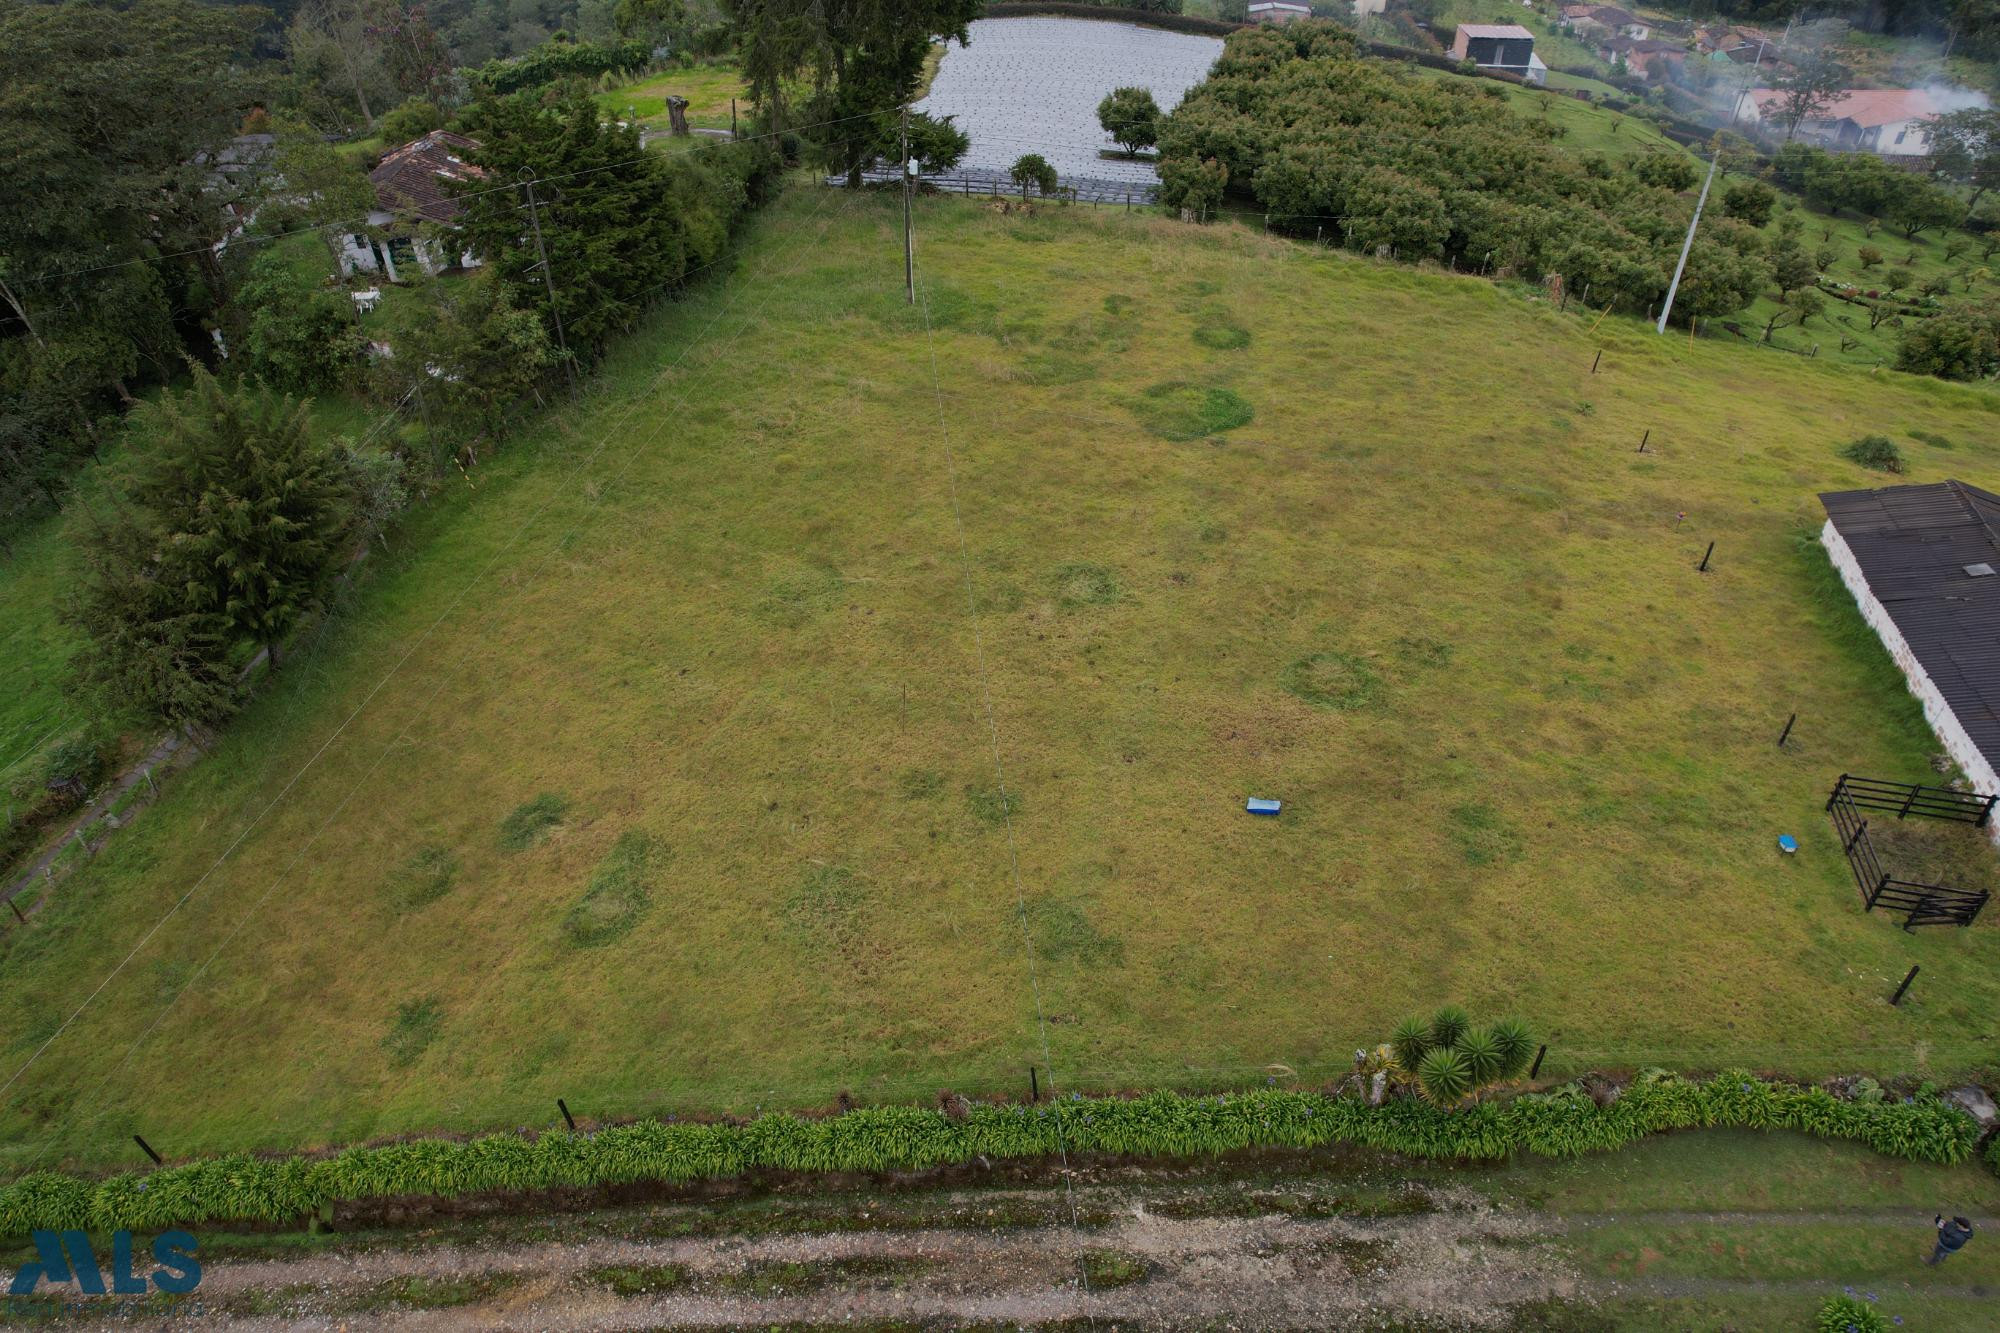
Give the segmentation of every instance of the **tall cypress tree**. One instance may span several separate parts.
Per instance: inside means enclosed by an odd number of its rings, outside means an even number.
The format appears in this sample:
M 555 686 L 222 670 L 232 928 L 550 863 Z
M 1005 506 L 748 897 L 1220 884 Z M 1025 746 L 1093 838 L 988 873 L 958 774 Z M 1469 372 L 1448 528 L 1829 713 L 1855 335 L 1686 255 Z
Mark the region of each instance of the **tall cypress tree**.
M 357 501 L 354 471 L 345 448 L 316 439 L 305 404 L 242 386 L 229 389 L 198 368 L 192 386 L 144 409 L 138 424 L 148 441 L 111 522 L 84 534 L 84 578 L 69 616 L 94 642 L 84 670 L 87 681 L 176 725 L 211 720 L 226 709 L 226 683 L 234 653 L 250 645 L 263 645 L 276 667 L 279 641 L 301 618 L 320 606 L 353 541 Z

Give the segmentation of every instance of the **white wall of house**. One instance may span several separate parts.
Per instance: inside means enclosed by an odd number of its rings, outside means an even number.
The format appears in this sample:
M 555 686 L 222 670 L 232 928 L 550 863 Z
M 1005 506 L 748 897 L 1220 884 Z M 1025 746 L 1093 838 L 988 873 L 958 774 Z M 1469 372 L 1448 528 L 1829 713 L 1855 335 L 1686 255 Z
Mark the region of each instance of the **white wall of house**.
M 1875 127 L 1864 135 L 1863 145 L 1872 151 L 1882 156 L 1924 156 L 1930 153 L 1929 140 L 1921 119 L 1910 119 Z
M 1906 679 L 1911 692 L 1920 701 L 1926 718 L 1948 755 L 1956 762 L 1979 794 L 1990 794 L 2000 790 L 2000 776 L 1973 742 L 1887 612 L 1873 594 L 1850 547 L 1828 519 L 1821 532 L 1821 542 L 1868 623 L 1875 630 Z M 2000 823 L 1988 827 L 1989 838 L 2000 844 Z

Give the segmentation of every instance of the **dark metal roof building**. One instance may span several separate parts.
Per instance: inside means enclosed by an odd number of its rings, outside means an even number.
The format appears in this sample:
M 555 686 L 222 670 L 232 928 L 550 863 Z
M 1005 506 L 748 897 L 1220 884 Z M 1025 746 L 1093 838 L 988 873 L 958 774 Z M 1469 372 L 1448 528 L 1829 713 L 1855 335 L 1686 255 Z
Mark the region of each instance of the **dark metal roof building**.
M 1824 493 L 1820 497 L 1832 527 L 1850 551 L 1869 589 L 1986 763 L 2000 769 L 2000 496 L 1955 480 L 1931 484 Z

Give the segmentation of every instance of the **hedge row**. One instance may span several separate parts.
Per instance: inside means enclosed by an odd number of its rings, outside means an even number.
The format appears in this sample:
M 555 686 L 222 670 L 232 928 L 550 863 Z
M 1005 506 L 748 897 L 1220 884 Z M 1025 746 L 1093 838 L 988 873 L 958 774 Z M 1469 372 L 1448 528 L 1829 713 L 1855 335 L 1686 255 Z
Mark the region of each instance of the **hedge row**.
M 1979 1135 L 1972 1117 L 1934 1098 L 1874 1104 L 1840 1101 L 1821 1089 L 1771 1083 L 1733 1071 L 1700 1083 L 1652 1071 L 1607 1107 L 1575 1088 L 1448 1110 L 1400 1098 L 1379 1106 L 1317 1092 L 1272 1090 L 1205 1096 L 1159 1092 L 1132 1099 L 1074 1097 L 1045 1106 L 975 1105 L 956 1114 L 916 1107 L 866 1108 L 819 1120 L 774 1114 L 742 1123 L 638 1122 L 584 1134 L 494 1135 L 465 1141 L 437 1139 L 353 1148 L 329 1157 L 268 1159 L 237 1155 L 92 1181 L 54 1172 L 30 1173 L 0 1190 L 0 1237 L 67 1228 L 158 1230 L 177 1224 L 301 1219 L 335 1200 L 698 1180 L 758 1170 L 874 1172 L 917 1169 L 987 1158 L 1038 1158 L 1059 1151 L 1179 1158 L 1256 1147 L 1307 1148 L 1346 1143 L 1423 1158 L 1500 1159 L 1518 1150 L 1558 1158 L 1605 1150 L 1658 1131 L 1709 1126 L 1780 1128 L 1859 1142 L 1890 1156 L 1951 1164 L 1968 1159 Z

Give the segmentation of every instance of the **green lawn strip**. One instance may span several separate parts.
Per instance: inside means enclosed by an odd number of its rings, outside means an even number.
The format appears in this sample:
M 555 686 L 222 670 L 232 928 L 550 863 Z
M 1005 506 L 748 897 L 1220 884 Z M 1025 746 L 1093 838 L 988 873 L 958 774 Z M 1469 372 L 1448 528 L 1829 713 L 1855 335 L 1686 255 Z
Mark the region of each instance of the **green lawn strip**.
M 1834 1222 L 1774 1220 L 1737 1226 L 1652 1222 L 1642 1218 L 1571 1230 L 1568 1242 L 1591 1273 L 1608 1278 L 1685 1277 L 1768 1280 L 1821 1278 L 1851 1284 L 1890 1281 L 1958 1287 L 2000 1281 L 2000 1255 L 1994 1247 L 1969 1246 L 1934 1271 L 1920 1263 L 1930 1252 L 1936 1235 L 1929 1215 L 1904 1217 L 1899 1221 Z
M 1542 1333 L 1714 1333 L 1718 1330 L 1766 1330 L 1779 1333 L 1814 1329 L 1814 1317 L 1829 1297 L 1840 1293 L 1840 1283 L 1829 1283 L 1825 1288 L 1768 1290 L 1751 1287 L 1722 1289 L 1696 1296 L 1615 1295 L 1586 1305 L 1549 1305 L 1525 1315 L 1510 1327 Z M 1886 1317 L 1901 1316 L 1908 1333 L 1989 1333 L 1993 1325 L 1989 1296 L 1902 1291 L 1878 1293 L 1877 1307 Z
M 1626 1212 L 1871 1213 L 1905 1209 L 1926 1218 L 1941 1210 L 1967 1214 L 2000 1215 L 2000 1176 L 1978 1163 L 1947 1165 L 1913 1162 L 1876 1153 L 1862 1146 L 1791 1134 L 1720 1128 L 1696 1134 L 1663 1135 L 1632 1144 L 1621 1152 L 1556 1161 L 1524 1158 L 1464 1175 L 1464 1182 L 1515 1205 L 1573 1216 Z

